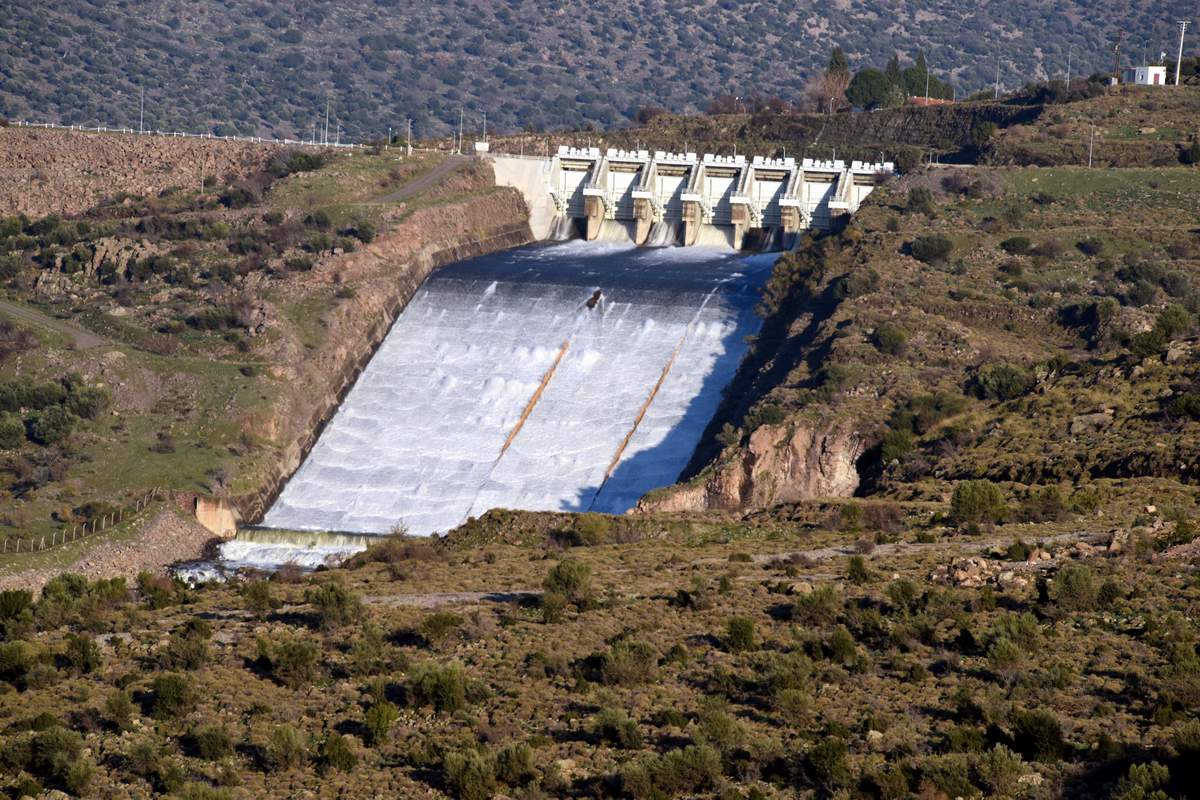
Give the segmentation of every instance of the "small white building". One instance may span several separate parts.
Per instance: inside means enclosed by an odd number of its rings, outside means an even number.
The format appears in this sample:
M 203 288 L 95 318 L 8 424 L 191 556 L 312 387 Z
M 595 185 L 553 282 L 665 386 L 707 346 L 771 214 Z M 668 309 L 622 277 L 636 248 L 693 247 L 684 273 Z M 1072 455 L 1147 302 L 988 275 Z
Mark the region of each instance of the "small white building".
M 1127 68 L 1124 72 L 1123 82 L 1127 84 L 1142 85 L 1152 85 L 1157 86 L 1166 85 L 1166 66 L 1138 66 Z

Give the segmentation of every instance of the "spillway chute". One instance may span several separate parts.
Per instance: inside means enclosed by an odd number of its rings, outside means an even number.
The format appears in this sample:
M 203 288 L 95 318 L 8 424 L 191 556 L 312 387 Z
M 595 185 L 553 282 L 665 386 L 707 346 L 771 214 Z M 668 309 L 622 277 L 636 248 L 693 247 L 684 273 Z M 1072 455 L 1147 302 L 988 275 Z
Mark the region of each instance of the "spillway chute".
M 628 242 L 601 244 L 573 241 L 559 245 L 531 247 L 451 265 L 434 274 L 413 298 L 301 466 L 266 515 L 266 526 L 302 530 L 319 528 L 379 535 L 402 523 L 414 534 L 441 533 L 493 507 L 624 512 L 646 491 L 674 482 L 688 461 L 759 323 L 753 309 L 771 262 L 707 248 L 634 248 Z M 251 561 L 286 555 L 262 541 L 231 546 L 229 556 Z

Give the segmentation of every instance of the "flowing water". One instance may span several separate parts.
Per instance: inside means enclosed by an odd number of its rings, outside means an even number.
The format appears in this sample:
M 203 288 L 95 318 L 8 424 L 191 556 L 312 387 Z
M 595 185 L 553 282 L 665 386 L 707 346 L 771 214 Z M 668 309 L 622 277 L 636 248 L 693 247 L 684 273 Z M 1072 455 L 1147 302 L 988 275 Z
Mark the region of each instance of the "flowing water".
M 415 294 L 302 465 L 266 515 L 265 527 L 381 534 L 403 525 L 414 535 L 445 531 L 493 507 L 544 510 L 624 512 L 646 491 L 675 482 L 690 457 L 759 324 L 752 311 L 775 255 L 740 256 L 732 252 L 702 248 L 647 248 L 573 241 L 500 253 L 440 268 Z M 224 544 L 223 559 L 241 564 L 320 563 L 330 554 L 362 549 L 366 539 L 271 540 L 259 533 Z

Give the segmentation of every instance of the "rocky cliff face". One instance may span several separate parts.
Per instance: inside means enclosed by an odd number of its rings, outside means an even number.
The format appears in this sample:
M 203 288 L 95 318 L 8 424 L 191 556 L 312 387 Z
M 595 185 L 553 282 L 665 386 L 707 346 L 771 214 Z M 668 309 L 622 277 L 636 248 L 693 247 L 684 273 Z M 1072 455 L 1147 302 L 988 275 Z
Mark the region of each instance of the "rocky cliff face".
M 859 477 L 855 464 L 865 448 L 864 440 L 855 432 L 842 428 L 793 423 L 781 425 L 763 425 L 752 433 L 746 446 L 727 456 L 692 482 L 667 489 L 644 498 L 638 505 L 638 510 L 672 512 L 684 511 L 761 509 L 779 503 L 794 502 L 822 497 L 851 496 L 858 487 Z
M 0 216 L 23 213 L 35 219 L 52 213 L 71 214 L 83 212 L 119 191 L 150 197 L 169 187 L 198 187 L 206 177 L 237 180 L 262 169 L 277 148 L 273 145 L 229 141 L 7 127 L 0 129 Z

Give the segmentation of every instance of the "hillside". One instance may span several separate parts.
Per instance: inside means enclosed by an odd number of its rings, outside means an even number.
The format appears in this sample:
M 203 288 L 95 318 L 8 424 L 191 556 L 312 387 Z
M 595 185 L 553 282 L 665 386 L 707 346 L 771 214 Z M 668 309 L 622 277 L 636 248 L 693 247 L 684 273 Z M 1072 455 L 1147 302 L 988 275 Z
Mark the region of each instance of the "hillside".
M 11 213 L 0 217 L 0 271 L 3 275 L 0 335 L 0 492 L 0 585 L 35 585 L 73 561 L 97 575 L 106 571 L 90 550 L 130 539 L 145 519 L 96 538 L 39 553 L 14 555 L 14 547 L 94 523 L 125 508 L 156 486 L 173 493 L 166 504 L 190 515 L 196 494 L 220 495 L 251 517 L 298 464 L 303 451 L 387 329 L 390 320 L 431 269 L 448 261 L 528 241 L 524 204 L 514 192 L 496 189 L 484 164 L 430 154 L 403 158 L 397 150 L 339 154 L 218 142 L 0 128 L 0 151 L 23 167 L 4 170 L 0 199 Z M 203 541 L 191 540 L 168 561 L 199 557 Z M 147 559 L 127 558 L 119 570 L 133 576 Z M 44 205 L 57 197 L 55 214 Z
M 807 79 L 837 45 L 845 49 L 853 68 L 882 67 L 895 51 L 908 60 L 926 48 L 934 74 L 952 79 L 960 96 L 993 86 L 998 58 L 1005 88 L 1065 73 L 1069 53 L 1077 76 L 1111 68 L 1111 35 L 1122 29 L 1130 56 L 1174 50 L 1173 22 L 1193 11 L 1184 0 L 1106 8 L 1101 15 L 1091 3 L 989 2 L 967 6 L 942 0 L 905 0 L 880 13 L 875 3 L 851 0 L 833 5 L 762 0 L 751 4 L 701 1 L 682 7 L 659 0 L 647 0 L 605 8 L 556 0 L 526 0 L 498 5 L 477 0 L 433 5 L 402 0 L 316 0 L 290 10 L 247 0 L 180 4 L 155 0 L 132 3 L 68 0 L 47 5 L 33 0 L 11 0 L 0 11 L 0 117 L 79 124 L 139 127 L 141 90 L 145 92 L 146 128 L 307 137 L 324 128 L 327 97 L 331 104 L 330 133 L 358 140 L 380 137 L 412 117 L 418 136 L 444 135 L 457 125 L 460 108 L 465 108 L 469 130 L 479 130 L 485 112 L 493 130 L 607 128 L 629 121 L 640 107 L 659 106 L 678 112 L 701 110 L 717 95 L 775 95 L 799 103 Z

